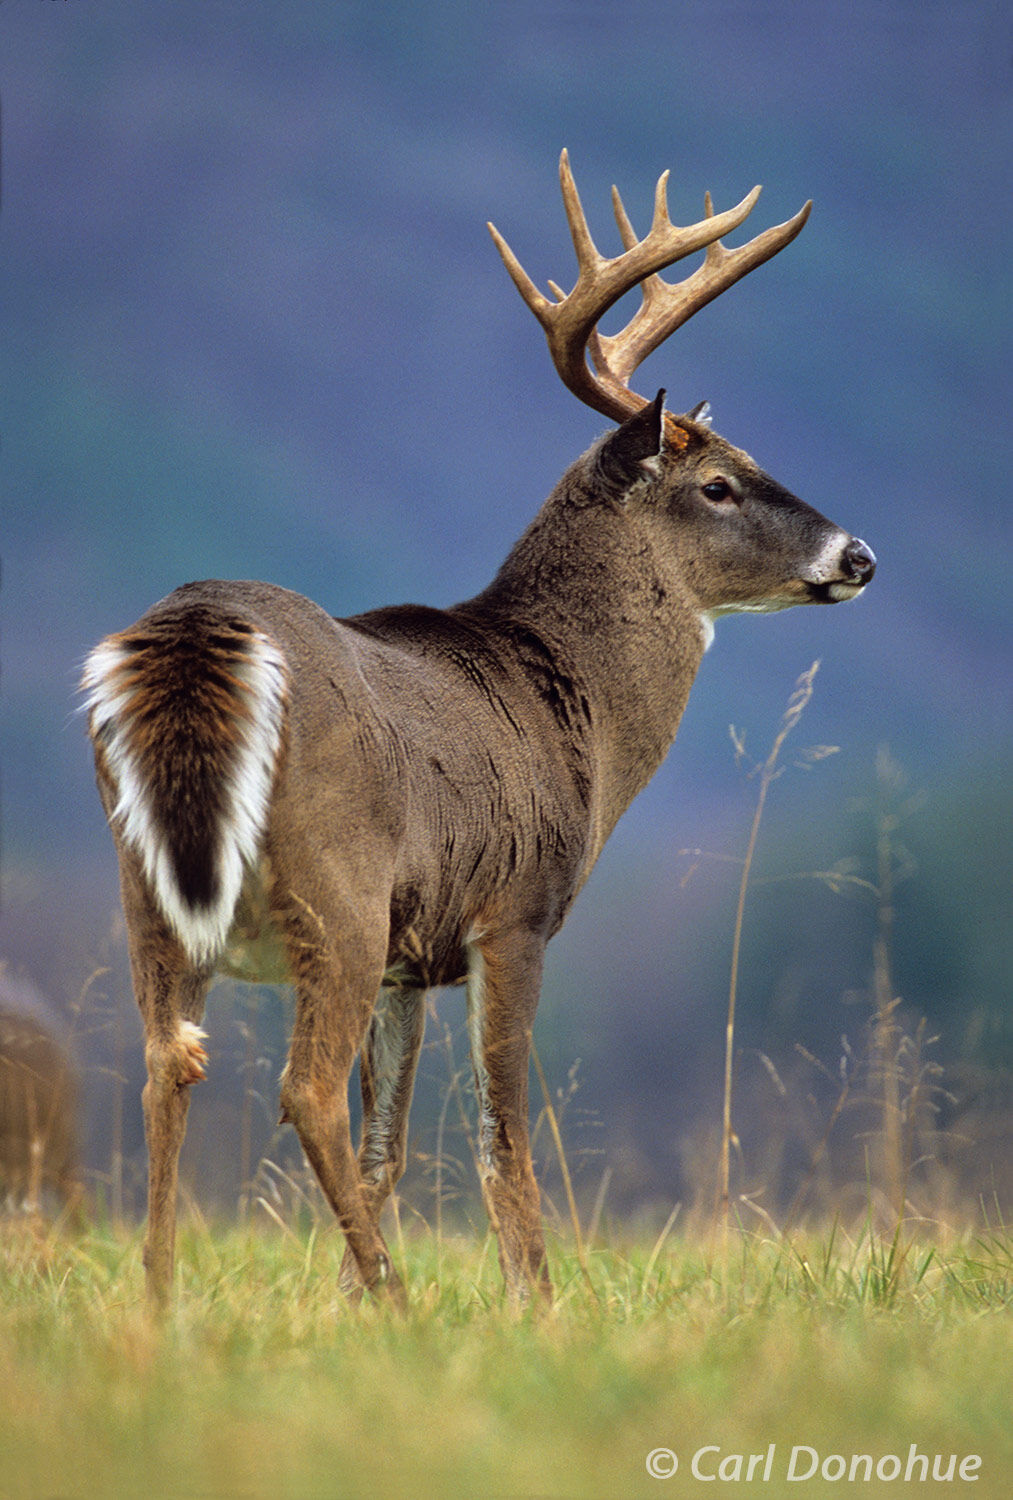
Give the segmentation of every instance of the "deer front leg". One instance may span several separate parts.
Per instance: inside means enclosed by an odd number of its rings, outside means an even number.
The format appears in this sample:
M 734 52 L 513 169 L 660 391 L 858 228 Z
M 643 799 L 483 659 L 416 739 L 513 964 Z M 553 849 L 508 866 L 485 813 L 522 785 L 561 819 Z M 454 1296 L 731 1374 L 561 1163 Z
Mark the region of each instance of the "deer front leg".
M 511 1301 L 526 1301 L 532 1289 L 548 1299 L 552 1294 L 541 1222 L 539 1192 L 531 1161 L 528 1116 L 528 1069 L 532 1027 L 540 991 L 544 946 L 540 937 L 525 930 L 481 934 L 469 943 L 468 1026 L 479 1111 L 479 1159 L 484 1199 L 498 1243 L 499 1260 Z
M 358 1155 L 359 1171 L 374 1221 L 377 1225 L 384 1204 L 403 1174 L 406 1166 L 408 1117 L 425 1023 L 425 990 L 398 987 L 381 989 L 360 1055 L 360 1081 L 363 1111 L 361 1144 Z M 353 1253 L 347 1247 L 340 1271 L 340 1286 L 352 1297 L 362 1292 L 362 1282 Z

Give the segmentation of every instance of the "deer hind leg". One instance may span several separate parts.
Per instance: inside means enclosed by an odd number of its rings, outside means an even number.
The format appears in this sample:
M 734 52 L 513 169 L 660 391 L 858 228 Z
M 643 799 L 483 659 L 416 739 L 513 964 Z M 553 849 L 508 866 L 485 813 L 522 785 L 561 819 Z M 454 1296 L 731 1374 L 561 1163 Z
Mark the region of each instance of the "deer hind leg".
M 354 1059 L 362 1043 L 382 974 L 386 942 L 386 922 L 377 922 L 372 929 L 344 904 L 329 915 L 299 904 L 290 908 L 284 923 L 296 993 L 296 1014 L 289 1057 L 281 1085 L 282 1120 L 293 1124 L 305 1154 L 339 1222 L 363 1286 L 375 1291 L 386 1290 L 398 1306 L 404 1306 L 404 1291 L 376 1222 L 351 1142 L 347 1084 Z M 370 932 L 383 941 L 370 943 Z
M 382 1207 L 404 1173 L 407 1159 L 407 1131 L 410 1106 L 425 1024 L 425 990 L 405 987 L 382 987 L 369 1023 L 360 1058 L 360 1083 L 363 1109 L 361 1142 L 358 1157 L 360 1175 L 374 1222 L 378 1224 Z M 362 1284 L 355 1258 L 348 1247 L 341 1266 L 340 1285 L 352 1297 L 361 1292 Z
M 205 1034 L 199 1029 L 209 977 L 207 973 L 153 963 L 148 966 L 135 964 L 135 983 L 145 1025 L 147 1081 L 142 1094 L 149 1167 L 147 1228 L 143 1254 L 149 1300 L 161 1307 L 168 1302 L 173 1274 L 178 1188 L 178 1162 L 185 1131 L 190 1087 L 204 1078 L 207 1057 L 202 1044 Z
M 540 990 L 544 944 L 535 934 L 515 931 L 495 936 L 484 934 L 469 943 L 468 1024 L 479 1113 L 479 1158 L 484 1200 L 497 1238 L 500 1264 L 511 1301 L 526 1301 L 532 1289 L 546 1298 L 552 1294 L 541 1222 L 539 1192 L 531 1161 L 528 1118 L 528 1070 L 532 1027 Z

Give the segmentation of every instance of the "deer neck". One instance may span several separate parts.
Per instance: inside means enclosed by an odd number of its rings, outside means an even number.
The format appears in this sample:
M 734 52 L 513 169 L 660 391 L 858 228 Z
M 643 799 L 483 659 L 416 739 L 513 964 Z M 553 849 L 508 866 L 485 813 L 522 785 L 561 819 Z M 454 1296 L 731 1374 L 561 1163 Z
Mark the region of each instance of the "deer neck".
M 591 770 L 596 856 L 621 814 L 653 775 L 672 744 L 704 650 L 700 613 L 682 579 L 670 543 L 666 548 L 657 518 L 645 508 L 632 506 L 554 504 L 552 499 L 515 547 L 490 587 L 464 608 L 481 612 L 507 639 L 526 629 L 540 639 L 560 676 L 572 681 L 588 706 L 582 723 L 567 730 L 583 738 L 581 749 Z

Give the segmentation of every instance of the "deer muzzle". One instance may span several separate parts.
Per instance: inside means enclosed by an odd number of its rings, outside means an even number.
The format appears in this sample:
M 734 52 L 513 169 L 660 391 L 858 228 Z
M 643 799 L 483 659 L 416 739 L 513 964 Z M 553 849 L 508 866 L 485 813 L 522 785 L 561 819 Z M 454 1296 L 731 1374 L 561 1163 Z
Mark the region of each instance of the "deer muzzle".
M 838 532 L 831 543 L 826 546 L 808 576 L 804 575 L 812 602 L 825 603 L 845 602 L 858 596 L 872 578 L 876 568 L 876 556 L 865 542 L 846 533 Z

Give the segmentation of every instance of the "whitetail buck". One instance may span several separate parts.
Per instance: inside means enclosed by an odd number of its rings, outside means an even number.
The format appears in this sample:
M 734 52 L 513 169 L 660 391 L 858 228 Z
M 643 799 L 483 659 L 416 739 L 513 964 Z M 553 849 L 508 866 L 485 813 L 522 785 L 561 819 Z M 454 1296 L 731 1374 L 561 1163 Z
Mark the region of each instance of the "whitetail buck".
M 625 253 L 606 260 L 591 240 L 564 152 L 560 179 L 580 272 L 572 293 L 541 296 L 495 229 L 491 231 L 512 278 L 545 330 L 558 374 L 580 399 L 619 423 L 573 464 L 482 594 L 446 610 L 407 604 L 337 621 L 308 599 L 266 583 L 208 581 L 185 585 L 90 654 L 84 675 L 100 790 L 118 850 L 134 982 L 146 1032 L 149 1198 L 145 1261 L 150 1294 L 163 1301 L 171 1284 L 178 1160 L 191 1086 L 205 1076 L 201 1023 L 207 986 L 216 969 L 250 974 L 251 937 L 260 943 L 265 975 L 286 974 L 296 989 L 296 1015 L 280 1100 L 347 1238 L 342 1284 L 405 1296 L 378 1225 L 381 1208 L 405 1168 L 407 1117 L 423 1033 L 425 990 L 466 981 L 484 1194 L 509 1292 L 551 1291 L 528 1137 L 528 1060 L 544 954 L 618 819 L 670 749 L 716 615 L 854 598 L 876 566 L 870 549 L 783 489 L 707 425 L 704 406 L 677 417 L 628 388 L 639 363 L 701 306 L 796 237 L 809 211 L 731 251 L 718 241 L 751 212 L 758 187 L 738 207 L 683 229 L 670 223 L 663 175 L 649 235 L 637 242 L 617 194 L 614 202 Z M 595 325 L 620 296 L 639 283 L 644 301 L 622 333 L 604 338 Z M 360 1053 L 363 1130 L 357 1157 L 350 1138 L 347 1080 Z M 677 286 L 660 280 L 659 269 L 705 247 L 704 263 Z

